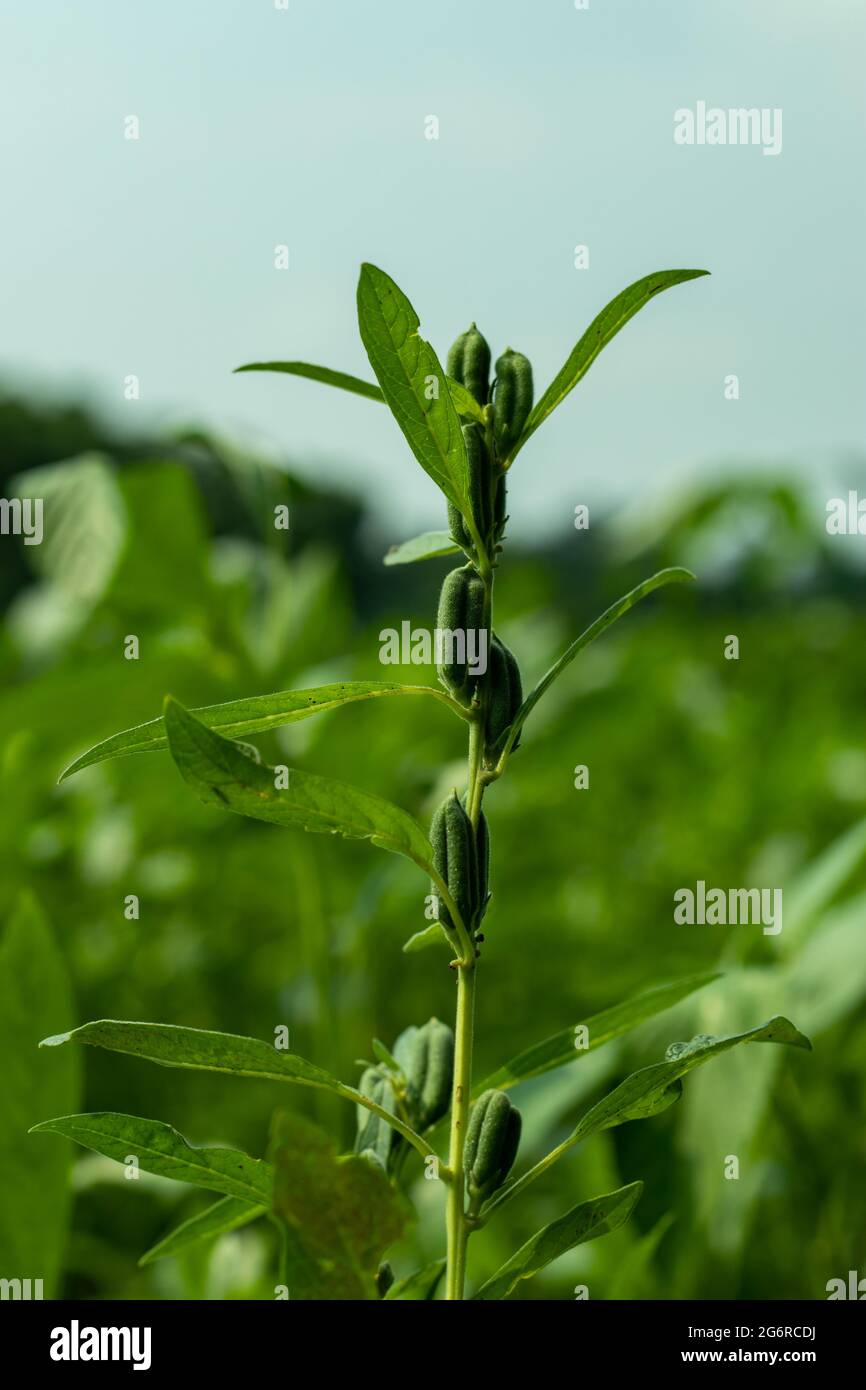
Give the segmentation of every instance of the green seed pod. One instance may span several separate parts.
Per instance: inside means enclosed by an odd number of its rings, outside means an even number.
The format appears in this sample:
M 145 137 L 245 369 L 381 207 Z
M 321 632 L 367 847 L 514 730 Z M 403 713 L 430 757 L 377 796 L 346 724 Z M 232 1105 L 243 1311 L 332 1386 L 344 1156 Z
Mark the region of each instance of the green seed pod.
M 402 1033 L 395 1044 L 394 1057 L 401 1065 L 407 1080 L 407 1106 L 413 1126 L 421 1131 L 436 1123 L 447 1111 L 450 1104 L 453 1079 L 454 1051 L 454 1032 L 449 1026 L 434 1017 L 420 1028 L 412 1027 Z
M 496 374 L 493 397 L 494 411 L 494 437 L 498 459 L 505 459 L 519 438 L 531 410 L 533 399 L 533 384 L 531 364 L 526 356 L 509 348 L 497 359 L 495 370 Z
M 357 1114 L 357 1132 L 354 1146 L 355 1152 L 371 1154 L 386 1170 L 390 1171 L 397 1154 L 404 1141 L 400 1135 L 383 1119 L 359 1104 L 356 1108 Z M 358 1088 L 361 1094 L 374 1101 L 390 1113 L 396 1113 L 396 1098 L 391 1082 L 373 1067 L 366 1069 L 362 1075 Z
M 490 843 L 488 823 L 483 811 L 480 811 L 476 834 L 476 848 L 478 895 L 478 904 L 474 920 L 470 925 L 475 928 L 479 926 L 486 912 L 489 896 L 488 885 L 489 877 Z M 466 808 L 466 794 L 464 793 L 460 803 Z
M 478 867 L 476 843 L 472 823 L 454 791 L 437 809 L 431 822 L 430 837 L 433 853 L 433 865 L 446 884 L 466 927 L 470 929 L 479 905 Z M 454 924 L 446 905 L 439 900 L 439 922 L 451 929 Z M 439 892 L 434 882 L 433 893 Z
M 500 1187 L 509 1173 L 517 1155 L 521 1131 L 521 1116 L 504 1091 L 492 1089 L 483 1093 L 473 1106 L 465 1142 L 464 1163 L 469 1191 L 472 1196 L 486 1197 Z
M 490 658 L 488 672 L 488 702 L 485 732 L 484 763 L 488 767 L 495 765 L 499 750 L 497 745 L 513 721 L 522 703 L 522 682 L 518 663 L 515 656 L 494 633 L 490 647 Z M 519 735 L 513 747 L 519 746 Z
M 481 427 L 476 423 L 462 425 L 462 429 L 468 461 L 468 490 L 473 519 L 482 539 L 486 541 L 490 533 L 492 521 L 492 489 L 491 464 Z M 459 509 L 450 502 L 448 508 L 449 523 L 452 536 L 464 549 L 472 549 L 474 545 L 471 534 Z
M 442 644 L 441 659 L 437 666 L 440 682 L 464 705 L 470 704 L 478 676 L 471 675 L 470 666 L 482 650 L 481 643 L 487 639 L 481 636 L 484 617 L 485 589 L 483 582 L 471 564 L 452 571 L 446 576 L 440 595 L 437 619 L 437 631 Z
M 459 336 L 448 353 L 446 369 L 447 374 L 464 386 L 482 407 L 487 403 L 489 391 L 489 375 L 491 359 L 491 351 L 486 341 L 473 322 L 468 330 Z

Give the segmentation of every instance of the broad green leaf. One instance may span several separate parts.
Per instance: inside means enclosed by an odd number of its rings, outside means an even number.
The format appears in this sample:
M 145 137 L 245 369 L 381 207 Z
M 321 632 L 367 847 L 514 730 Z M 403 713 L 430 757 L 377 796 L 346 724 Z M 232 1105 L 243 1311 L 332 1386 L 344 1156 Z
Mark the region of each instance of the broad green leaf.
M 709 275 L 708 271 L 697 269 L 655 272 L 633 283 L 613 299 L 594 320 L 575 346 L 564 365 L 530 412 L 524 431 L 512 454 L 512 460 L 532 434 L 578 383 L 604 348 L 627 322 L 655 296 L 666 289 L 687 281 Z
M 167 1024 L 114 1020 L 97 1020 L 67 1032 L 46 1038 L 39 1046 L 54 1047 L 70 1042 L 78 1042 L 145 1059 L 164 1066 L 206 1071 L 309 1086 L 329 1091 L 351 1102 L 365 1106 L 387 1120 L 407 1138 L 416 1140 L 425 1154 L 430 1151 L 411 1130 L 352 1087 L 296 1054 L 284 1051 L 260 1039 Z
M 404 944 L 402 949 L 405 954 L 414 953 L 425 949 L 434 944 L 443 944 L 450 950 L 454 949 L 448 938 L 445 929 L 437 922 L 433 922 L 428 926 L 414 933 Z
M 295 691 L 284 691 L 196 708 L 191 712 L 201 724 L 230 738 L 269 731 L 349 703 L 391 696 L 427 695 L 459 711 L 459 707 L 445 692 L 432 687 L 391 682 L 354 681 L 334 683 Z M 138 753 L 165 750 L 168 745 L 163 716 L 113 735 L 94 746 L 69 765 L 61 774 L 59 782 L 87 767 L 111 758 Z
M 446 375 L 432 347 L 418 333 L 419 319 L 408 299 L 390 277 L 374 265 L 366 263 L 362 266 L 357 293 L 359 327 L 364 346 L 386 401 L 418 462 L 445 495 L 467 518 L 472 514 L 468 494 L 468 464 L 459 418 L 446 383 Z
M 689 570 L 679 567 L 672 567 L 658 572 L 637 586 L 612 605 L 571 644 L 559 659 L 546 673 L 523 702 L 503 742 L 503 753 L 509 753 L 527 717 L 549 687 L 578 654 L 642 599 L 657 589 L 671 583 L 695 580 L 695 576 Z
M 446 1267 L 446 1260 L 443 1258 L 430 1263 L 412 1274 L 395 1282 L 386 1293 L 384 1301 L 429 1301 L 434 1299 L 437 1288 Z
M 408 1206 L 379 1167 L 356 1155 L 337 1156 L 336 1148 L 329 1136 L 300 1116 L 284 1113 L 276 1116 L 271 1154 L 274 1171 L 273 1208 L 276 1217 L 287 1226 L 290 1237 L 283 1271 L 291 1300 L 371 1300 L 378 1297 L 374 1277 L 384 1251 L 401 1237 L 407 1221 Z
M 653 988 L 621 1004 L 613 1006 L 526 1049 L 472 1088 L 475 1096 L 490 1088 L 506 1089 L 530 1078 L 574 1061 L 615 1038 L 619 1037 L 718 978 L 719 972 L 711 971 L 685 977 Z M 587 1045 L 577 1048 L 576 1043 L 576 1027 L 586 1028 Z
M 139 1260 L 139 1265 L 143 1266 L 159 1259 L 177 1255 L 200 1242 L 245 1226 L 266 1213 L 268 1209 L 265 1205 L 257 1205 L 235 1197 L 223 1197 L 203 1211 L 183 1222 L 154 1245 Z
M 636 1071 L 586 1113 L 570 1136 L 569 1143 L 577 1143 L 594 1133 L 613 1127 L 630 1120 L 645 1118 L 657 1113 L 678 1098 L 681 1079 L 696 1067 L 742 1043 L 769 1042 L 811 1050 L 811 1042 L 787 1019 L 779 1015 L 766 1023 L 741 1033 L 718 1037 L 698 1035 L 689 1042 L 673 1043 L 667 1050 L 665 1061 Z
M 336 387 L 377 401 L 384 401 L 384 396 L 378 387 L 352 375 L 317 365 L 298 361 L 271 361 L 249 363 L 234 369 L 234 373 L 255 372 L 276 372 L 298 376 Z
M 212 732 L 175 701 L 167 699 L 164 719 L 171 754 L 182 776 L 204 803 L 270 823 L 299 828 L 314 833 L 336 833 L 348 838 L 368 839 L 375 845 L 408 858 L 431 875 L 432 848 L 422 828 L 407 812 L 378 796 L 348 784 L 288 768 L 288 787 L 276 787 L 277 771 L 255 761 L 233 742 Z
M 28 1128 L 41 1116 L 75 1108 L 79 1104 L 80 1076 L 78 1057 L 51 1058 L 37 1052 L 39 1034 L 56 1019 L 73 1020 L 74 1006 L 65 961 L 44 915 L 29 895 L 24 895 L 13 910 L 0 943 L 0 1055 L 3 1059 L 0 1086 L 0 1276 L 42 1279 L 44 1298 L 54 1298 L 67 1234 L 70 1204 L 69 1172 L 75 1151 L 67 1144 L 47 1145 L 27 1136 Z
M 446 382 L 454 405 L 459 415 L 470 418 L 477 423 L 484 423 L 483 409 L 469 390 L 453 377 L 446 376 Z
M 144 1171 L 218 1192 L 257 1204 L 269 1203 L 273 1177 L 270 1166 L 262 1160 L 254 1159 L 236 1149 L 192 1146 L 173 1127 L 161 1122 L 113 1112 L 95 1112 L 55 1118 L 33 1126 L 30 1133 L 47 1132 L 60 1134 L 123 1164 L 133 1156 Z
M 449 531 L 435 531 L 421 534 L 398 545 L 392 546 L 384 557 L 384 564 L 388 566 L 405 564 L 460 553 L 460 547 L 456 545 Z
M 530 1278 L 569 1250 L 618 1228 L 628 1219 L 643 1190 L 643 1182 L 634 1182 L 615 1191 L 576 1205 L 562 1217 L 541 1229 L 514 1254 L 474 1295 L 474 1300 L 490 1301 L 505 1299 L 520 1282 Z

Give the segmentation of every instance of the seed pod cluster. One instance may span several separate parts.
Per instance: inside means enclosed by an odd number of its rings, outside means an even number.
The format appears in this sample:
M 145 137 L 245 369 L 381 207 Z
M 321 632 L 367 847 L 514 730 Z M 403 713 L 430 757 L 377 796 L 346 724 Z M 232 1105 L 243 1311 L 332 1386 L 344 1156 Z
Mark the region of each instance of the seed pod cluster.
M 523 700 L 521 675 L 517 659 L 508 647 L 494 633 L 490 646 L 490 656 L 487 679 L 488 696 L 483 757 L 486 768 L 494 766 L 500 750 L 499 745 L 519 710 Z M 513 747 L 520 745 L 518 736 Z
M 489 375 L 491 360 L 491 351 L 485 339 L 473 322 L 467 331 L 460 335 L 452 346 L 448 354 L 446 366 L 447 374 L 467 389 L 482 407 L 487 403 L 489 392 Z
M 497 458 L 505 460 L 522 433 L 531 409 L 533 400 L 533 381 L 531 364 L 525 355 L 508 348 L 497 360 L 495 370 L 495 382 L 493 396 L 494 418 L 494 436 Z
M 483 1093 L 475 1103 L 472 1110 L 465 1142 L 464 1163 L 470 1196 L 482 1199 L 492 1194 L 504 1182 L 516 1159 L 521 1133 L 521 1116 L 504 1091 L 492 1089 Z
M 485 585 L 475 569 L 470 565 L 450 571 L 444 580 L 440 594 L 437 618 L 437 629 L 443 642 L 442 659 L 437 666 L 440 682 L 463 704 L 470 705 L 478 678 L 470 673 L 470 632 L 475 646 L 475 653 L 480 654 L 482 642 L 487 642 L 484 634 Z
M 486 819 L 481 812 L 477 833 L 473 828 L 471 820 L 457 795 L 455 791 L 438 806 L 431 823 L 430 836 L 433 853 L 433 865 L 447 886 L 466 928 L 471 931 L 479 925 L 487 905 L 488 893 L 489 835 Z M 439 922 L 452 929 L 454 924 L 447 906 L 439 901 Z M 433 892 L 439 892 L 434 882 Z

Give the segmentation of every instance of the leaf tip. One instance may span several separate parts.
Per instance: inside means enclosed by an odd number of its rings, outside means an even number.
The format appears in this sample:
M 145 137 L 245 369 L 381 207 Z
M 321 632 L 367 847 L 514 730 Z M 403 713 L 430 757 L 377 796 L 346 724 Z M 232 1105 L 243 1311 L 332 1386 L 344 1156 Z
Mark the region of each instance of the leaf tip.
M 49 1036 L 41 1040 L 38 1044 L 38 1048 L 59 1046 L 67 1042 L 71 1039 L 73 1029 L 59 1034 Z

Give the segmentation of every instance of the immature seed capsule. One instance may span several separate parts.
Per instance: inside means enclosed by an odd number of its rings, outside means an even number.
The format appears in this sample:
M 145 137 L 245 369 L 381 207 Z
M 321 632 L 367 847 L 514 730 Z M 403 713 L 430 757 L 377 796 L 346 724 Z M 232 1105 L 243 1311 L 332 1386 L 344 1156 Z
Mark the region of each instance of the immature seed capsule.
M 398 1151 L 404 1142 L 401 1136 L 382 1118 L 362 1106 L 357 1105 L 357 1129 L 354 1147 L 356 1153 L 370 1153 L 386 1170 L 390 1171 Z M 371 1067 L 363 1072 L 358 1088 L 361 1094 L 374 1101 L 390 1113 L 396 1113 L 396 1098 L 391 1082 L 376 1069 Z
M 436 665 L 440 681 L 462 704 L 469 705 L 479 676 L 472 674 L 470 668 L 480 662 L 480 657 L 489 660 L 487 630 L 482 627 L 484 621 L 485 589 L 483 581 L 471 565 L 451 571 L 445 578 L 440 595 L 437 619 L 437 631 L 441 644 L 441 661 Z
M 489 374 L 491 359 L 491 351 L 485 339 L 473 322 L 468 330 L 459 336 L 452 346 L 448 354 L 446 368 L 447 374 L 469 390 L 479 404 L 483 406 L 487 403 L 489 390 Z
M 482 539 L 486 542 L 490 534 L 492 521 L 492 497 L 493 481 L 491 475 L 492 467 L 481 427 L 475 423 L 462 425 L 462 432 L 466 448 L 468 467 L 468 491 L 473 519 Z M 475 545 L 462 513 L 450 502 L 447 509 L 452 537 L 465 549 L 471 549 Z
M 406 1029 L 395 1043 L 394 1056 L 403 1069 L 407 1082 L 407 1107 L 413 1126 L 420 1132 L 437 1122 L 449 1110 L 453 1080 L 454 1050 L 454 1032 L 448 1025 L 432 1017 L 424 1026 Z
M 464 1163 L 470 1195 L 485 1198 L 501 1186 L 513 1166 L 519 1146 L 521 1131 L 521 1116 L 504 1091 L 492 1089 L 483 1093 L 475 1103 L 472 1110 L 465 1142 Z
M 533 400 L 533 382 L 531 365 L 527 357 L 509 348 L 497 360 L 495 368 L 495 382 L 493 395 L 494 415 L 494 437 L 498 459 L 505 459 L 520 437 L 531 409 Z
M 478 904 L 472 926 L 477 928 L 485 915 L 490 894 L 488 889 L 489 875 L 490 847 L 489 826 L 484 812 L 480 810 L 476 832 L 476 849 L 478 892 Z M 460 803 L 466 808 L 466 794 L 464 793 Z
M 454 791 L 438 807 L 432 819 L 430 833 L 434 867 L 447 886 L 466 928 L 470 930 L 480 905 L 476 838 L 471 821 Z M 438 920 L 446 927 L 453 928 L 454 924 L 447 906 L 439 899 Z M 433 883 L 433 892 L 438 893 L 437 885 Z
M 522 682 L 518 662 L 513 653 L 494 633 L 491 641 L 488 674 L 488 700 L 485 730 L 484 763 L 488 768 L 494 766 L 500 751 L 499 743 L 512 723 L 522 704 Z M 518 736 L 513 746 L 517 747 L 520 741 Z

